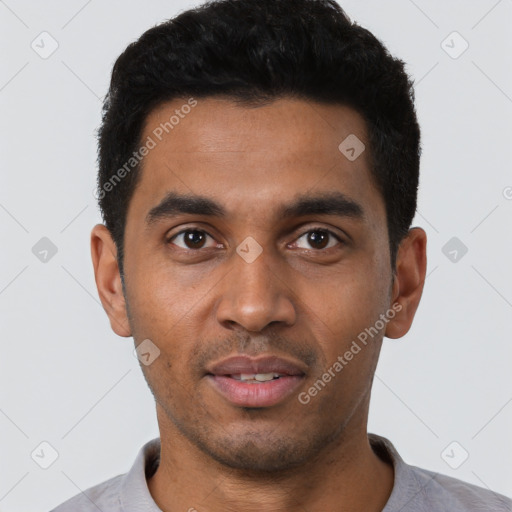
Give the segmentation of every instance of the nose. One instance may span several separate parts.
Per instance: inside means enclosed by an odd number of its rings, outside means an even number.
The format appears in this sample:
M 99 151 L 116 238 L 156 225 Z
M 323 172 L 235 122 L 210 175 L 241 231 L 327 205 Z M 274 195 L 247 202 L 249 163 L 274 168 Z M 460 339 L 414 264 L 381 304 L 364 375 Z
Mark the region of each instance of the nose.
M 219 323 L 231 325 L 236 324 L 251 332 L 260 332 L 272 323 L 280 323 L 287 326 L 293 325 L 296 320 L 296 309 L 293 299 L 294 293 L 285 273 L 280 272 L 277 256 L 264 249 L 260 255 L 252 262 L 248 262 L 237 253 L 233 254 L 230 261 L 231 270 L 223 281 L 222 294 L 217 309 L 217 319 Z

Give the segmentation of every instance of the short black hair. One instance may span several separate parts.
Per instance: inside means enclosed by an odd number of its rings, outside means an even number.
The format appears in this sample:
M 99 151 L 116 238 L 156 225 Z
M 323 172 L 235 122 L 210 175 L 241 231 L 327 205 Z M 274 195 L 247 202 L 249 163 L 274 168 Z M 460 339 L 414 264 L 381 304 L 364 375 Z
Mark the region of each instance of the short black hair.
M 409 230 L 416 210 L 420 154 L 420 132 L 415 112 L 413 84 L 406 72 L 404 62 L 392 56 L 374 35 L 351 20 L 334 0 L 214 0 L 185 12 L 146 31 L 139 39 L 128 46 L 114 64 L 109 91 L 104 100 L 102 123 L 98 133 L 99 145 L 98 200 L 104 221 L 116 245 L 120 272 L 123 277 L 124 235 L 128 206 L 141 173 L 141 164 L 131 158 L 140 147 L 145 121 L 153 109 L 165 102 L 178 98 L 201 98 L 224 96 L 239 102 L 256 105 L 287 97 L 351 106 L 364 118 L 367 127 L 372 175 L 385 203 L 392 269 L 394 273 L 398 246 Z

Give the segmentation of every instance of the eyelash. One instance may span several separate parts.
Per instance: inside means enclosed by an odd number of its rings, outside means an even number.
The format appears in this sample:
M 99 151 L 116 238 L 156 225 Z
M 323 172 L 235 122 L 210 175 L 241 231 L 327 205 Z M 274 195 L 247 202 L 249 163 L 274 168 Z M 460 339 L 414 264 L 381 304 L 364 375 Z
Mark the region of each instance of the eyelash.
M 345 242 L 337 234 L 330 230 L 322 227 L 314 227 L 309 229 L 300 235 L 296 240 L 300 239 L 306 235 L 313 232 L 319 232 L 326 233 L 337 240 L 342 246 Z M 177 237 L 186 233 L 193 232 L 201 233 L 206 235 L 213 239 L 215 238 L 207 232 L 201 229 L 193 228 L 187 228 L 173 235 L 166 240 L 167 243 L 171 243 Z M 305 249 L 310 251 L 319 252 L 326 251 L 335 247 L 327 247 L 329 248 L 317 249 Z M 197 252 L 204 248 L 196 249 L 178 247 L 181 249 L 187 251 Z

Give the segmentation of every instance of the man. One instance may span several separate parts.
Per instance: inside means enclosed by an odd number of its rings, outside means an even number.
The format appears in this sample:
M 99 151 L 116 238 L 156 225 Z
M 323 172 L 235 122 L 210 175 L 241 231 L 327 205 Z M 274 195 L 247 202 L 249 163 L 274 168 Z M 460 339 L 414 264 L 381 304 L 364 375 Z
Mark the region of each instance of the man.
M 333 0 L 219 0 L 152 28 L 127 48 L 115 64 L 100 133 L 98 196 L 105 223 L 94 227 L 91 238 L 94 269 L 100 298 L 116 334 L 134 338 L 145 378 L 155 398 L 160 437 L 143 446 L 130 472 L 98 485 L 59 506 L 54 511 L 296 511 L 511 511 L 512 500 L 490 491 L 406 464 L 388 439 L 366 432 L 371 386 L 383 338 L 401 338 L 409 330 L 421 297 L 426 272 L 426 234 L 420 227 L 410 228 L 416 209 L 420 147 L 411 83 L 400 60 L 393 58 L 373 35 L 350 21 Z

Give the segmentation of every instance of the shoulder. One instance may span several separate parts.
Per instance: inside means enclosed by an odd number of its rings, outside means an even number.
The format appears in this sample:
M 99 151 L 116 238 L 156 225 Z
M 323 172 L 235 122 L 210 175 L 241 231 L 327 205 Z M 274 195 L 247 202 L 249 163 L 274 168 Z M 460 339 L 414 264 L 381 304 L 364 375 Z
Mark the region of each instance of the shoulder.
M 129 471 L 89 488 L 73 497 L 52 510 L 51 512 L 123 512 L 126 508 L 126 512 L 134 512 L 138 510 L 147 512 L 152 511 L 159 511 L 148 490 L 146 478 L 153 474 L 159 464 L 160 446 L 160 438 L 155 438 L 144 445 L 139 451 L 134 463 Z
M 439 473 L 408 464 L 403 460 L 392 443 L 386 438 L 373 434 L 368 434 L 369 440 L 374 451 L 384 460 L 392 464 L 394 469 L 394 485 L 389 499 L 383 512 L 506 512 L 512 512 L 512 500 L 503 495 L 467 482 Z
M 409 466 L 411 472 L 418 484 L 418 500 L 428 506 L 433 506 L 428 510 L 448 510 L 456 512 L 512 512 L 512 500 L 501 494 L 449 476 L 413 466 Z
M 94 486 L 76 495 L 55 508 L 50 512 L 87 512 L 91 511 L 98 512 L 99 509 L 103 512 L 118 512 L 122 510 L 120 494 L 121 485 L 124 475 L 119 475 L 115 477 Z

